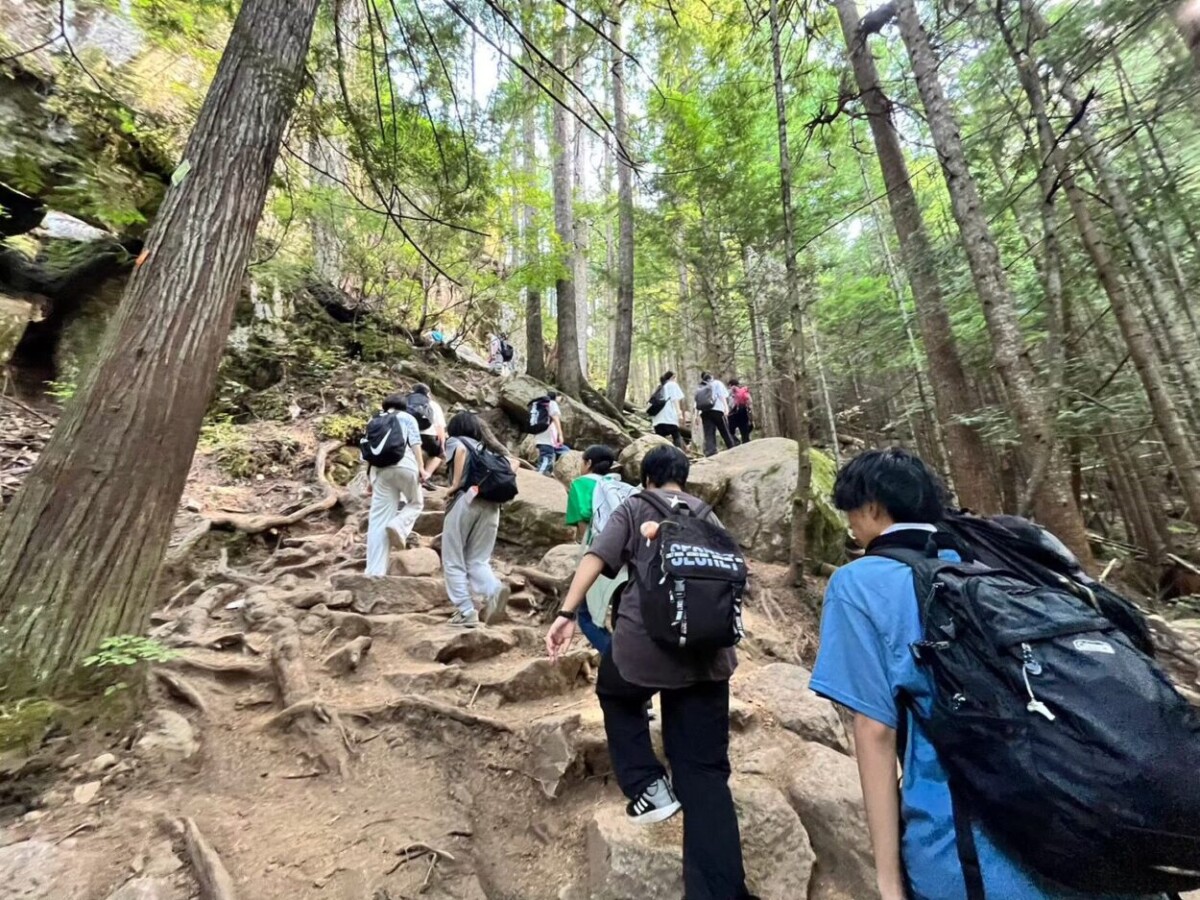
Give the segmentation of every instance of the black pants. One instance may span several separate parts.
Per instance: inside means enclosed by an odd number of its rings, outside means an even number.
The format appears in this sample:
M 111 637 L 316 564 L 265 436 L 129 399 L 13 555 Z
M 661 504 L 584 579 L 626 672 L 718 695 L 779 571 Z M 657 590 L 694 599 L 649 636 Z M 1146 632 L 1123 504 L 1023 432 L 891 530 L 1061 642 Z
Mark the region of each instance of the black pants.
M 670 424 L 659 424 L 654 426 L 654 431 L 656 435 L 672 440 L 673 444 L 680 449 L 684 449 L 684 446 L 679 426 Z
M 715 410 L 706 410 L 701 413 L 704 433 L 704 450 L 705 456 L 712 456 L 718 452 L 716 439 L 719 432 L 728 450 L 735 446 L 735 442 L 729 430 L 725 414 Z
M 686 900 L 745 900 L 750 897 L 746 887 L 738 824 L 730 787 L 729 738 L 729 683 L 725 681 L 698 683 L 684 688 L 661 691 L 663 743 L 671 769 L 672 786 L 683 808 L 683 868 Z M 667 772 L 653 751 L 645 706 L 656 691 L 630 684 L 622 678 L 609 652 L 602 657 L 597 686 L 614 773 L 623 792 L 632 799 Z
M 736 409 L 729 414 L 728 419 L 728 423 L 730 428 L 735 434 L 740 444 L 748 443 L 751 439 L 751 433 L 753 429 L 753 423 L 748 409 Z

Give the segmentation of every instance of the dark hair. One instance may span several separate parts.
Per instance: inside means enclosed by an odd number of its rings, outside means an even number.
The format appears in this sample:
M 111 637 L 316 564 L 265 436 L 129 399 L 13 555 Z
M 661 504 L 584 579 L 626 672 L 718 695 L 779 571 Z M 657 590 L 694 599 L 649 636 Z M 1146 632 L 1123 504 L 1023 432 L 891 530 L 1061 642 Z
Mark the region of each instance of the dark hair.
M 660 377 L 660 384 L 664 384 L 671 380 L 671 379 L 675 378 L 675 373 L 672 371 L 668 371 Z
M 923 460 L 903 449 L 894 447 L 889 449 L 866 451 L 843 466 L 837 476 L 833 491 L 833 503 L 839 510 L 848 511 L 859 509 L 873 502 L 880 504 L 895 522 L 936 523 L 943 518 L 946 499 L 945 490 L 939 478 Z
M 417 383 L 412 386 L 412 392 L 429 396 L 431 392 L 429 385 L 422 383 Z
M 647 452 L 642 461 L 643 485 L 653 487 L 660 487 L 674 482 L 681 487 L 686 487 L 688 477 L 690 473 L 690 463 L 685 453 L 672 445 L 660 445 Z
M 728 386 L 731 387 L 736 387 L 742 385 L 739 379 L 734 378 L 729 381 Z
M 454 415 L 450 420 L 447 426 L 447 437 L 464 437 L 482 442 L 484 438 L 480 421 L 476 415 L 467 411 L 463 411 Z
M 385 398 L 382 407 L 384 411 L 394 410 L 395 411 L 403 411 L 407 409 L 407 402 L 404 396 L 397 394 L 393 394 Z
M 546 395 L 550 400 L 556 400 L 560 396 L 558 392 L 554 390 L 549 390 Z
M 590 446 L 583 452 L 583 460 L 591 463 L 592 472 L 601 475 L 608 474 L 617 461 L 617 454 L 611 447 L 601 444 L 595 444 Z

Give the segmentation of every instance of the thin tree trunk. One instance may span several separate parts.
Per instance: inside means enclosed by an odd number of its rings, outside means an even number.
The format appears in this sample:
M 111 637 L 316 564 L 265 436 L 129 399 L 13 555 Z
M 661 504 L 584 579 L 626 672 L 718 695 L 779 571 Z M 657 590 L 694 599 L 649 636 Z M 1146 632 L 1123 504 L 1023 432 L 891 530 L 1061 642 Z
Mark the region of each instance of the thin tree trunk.
M 542 306 L 541 287 L 532 283 L 527 276 L 526 297 L 526 370 L 529 375 L 543 382 L 546 378 L 546 354 Z M 537 88 L 530 82 L 530 95 L 526 99 L 526 108 L 523 114 L 523 163 L 526 195 L 537 181 L 537 144 L 534 116 L 535 99 L 531 92 Z M 540 253 L 536 206 L 527 202 L 523 208 L 523 261 L 528 270 L 532 271 Z
M 1200 72 L 1200 0 L 1187 0 L 1181 5 L 1178 15 L 1178 22 L 1181 35 L 1191 55 L 1198 72 Z
M 771 0 L 769 9 L 775 100 L 779 145 L 780 196 L 783 216 L 787 306 L 791 328 L 791 374 L 794 392 L 793 403 L 797 425 L 798 465 L 798 481 L 793 500 L 793 511 L 790 560 L 792 581 L 798 585 L 803 585 L 807 551 L 806 533 L 811 486 L 811 463 L 808 428 L 808 392 L 804 340 L 804 309 L 801 296 L 795 241 L 791 162 L 788 141 L 787 101 L 782 62 L 780 10 L 778 0 Z
M 629 374 L 629 360 L 632 344 L 634 301 L 634 237 L 632 175 L 630 161 L 627 157 L 629 143 L 625 91 L 624 58 L 622 54 L 622 28 L 619 3 L 614 11 L 611 28 L 612 52 L 612 87 L 617 164 L 619 233 L 617 302 L 615 316 L 614 343 L 608 381 L 608 397 L 614 404 L 623 405 L 627 393 Z
M 1032 499 L 1037 518 L 1072 550 L 1087 569 L 1093 561 L 1081 514 L 1071 498 L 1069 487 L 1052 448 L 1054 442 L 1053 423 L 1038 392 L 1020 329 L 1016 306 L 998 250 L 982 206 L 978 188 L 968 168 L 959 128 L 937 76 L 937 61 L 913 0 L 897 0 L 900 30 L 912 62 L 913 71 L 942 166 L 956 221 L 991 338 L 995 361 L 1026 451 L 1036 460 L 1044 455 L 1051 460 L 1043 489 Z
M 586 382 L 589 377 L 588 345 L 589 317 L 588 295 L 589 289 L 589 269 L 588 254 L 590 235 L 590 220 L 578 217 L 578 210 L 586 203 L 586 182 L 584 166 L 584 152 L 585 130 L 577 119 L 573 119 L 572 157 L 573 163 L 572 190 L 580 195 L 572 199 L 572 215 L 574 219 L 575 251 L 574 268 L 575 284 L 576 332 L 581 371 Z M 571 73 L 574 80 L 579 81 L 579 67 L 578 62 Z
M 948 453 L 949 467 L 960 504 L 986 515 L 1000 511 L 1000 497 L 993 478 L 989 474 L 988 457 L 980 433 L 960 420 L 973 411 L 967 379 L 944 300 L 930 241 L 891 113 L 891 104 L 881 90 L 876 66 L 866 43 L 866 34 L 860 34 L 856 0 L 834 0 L 841 22 L 844 38 L 873 136 L 890 207 L 913 297 L 930 376 L 930 385 Z
M 838 468 L 841 464 L 841 456 L 838 436 L 836 416 L 826 376 L 824 357 L 820 349 L 818 329 L 815 322 L 809 321 L 809 329 L 811 333 L 819 385 L 830 438 L 831 450 Z
M 574 275 L 576 251 L 567 116 L 561 104 L 554 103 L 552 113 L 552 181 L 556 230 L 563 255 L 560 273 L 556 281 L 558 384 L 567 394 L 577 398 L 582 394 L 584 380 L 579 352 Z M 554 64 L 561 71 L 565 70 L 567 31 L 560 12 L 554 40 Z M 565 80 L 560 74 L 553 78 L 555 92 L 561 97 L 566 97 Z
M 117 313 L 108 328 L 94 368 L 68 405 L 51 439 L 0 525 L 0 657 L 12 670 L 0 676 L 6 695 L 55 689 L 104 637 L 142 632 L 157 598 L 154 585 L 215 381 L 284 128 L 299 90 L 318 0 L 245 0 L 183 156 L 192 167 L 180 183 L 169 189 L 147 240 L 143 264 L 135 269 Z

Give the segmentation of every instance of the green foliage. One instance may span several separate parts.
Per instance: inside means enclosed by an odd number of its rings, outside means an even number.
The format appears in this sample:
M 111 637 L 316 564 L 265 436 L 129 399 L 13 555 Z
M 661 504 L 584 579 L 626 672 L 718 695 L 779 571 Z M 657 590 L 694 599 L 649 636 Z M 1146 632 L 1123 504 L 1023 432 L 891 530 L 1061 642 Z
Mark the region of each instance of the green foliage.
M 362 436 L 365 422 L 365 417 L 361 415 L 345 414 L 328 415 L 319 421 L 318 434 L 322 440 L 337 440 L 347 444 L 355 443 Z
M 177 652 L 165 647 L 156 640 L 138 635 L 120 635 L 103 639 L 95 653 L 85 658 L 82 663 L 84 667 L 102 669 L 115 669 L 128 668 L 150 663 L 158 663 L 170 661 L 178 656 Z
M 17 750 L 28 752 L 36 748 L 55 722 L 60 712 L 60 706 L 48 700 L 33 698 L 0 705 L 0 753 Z

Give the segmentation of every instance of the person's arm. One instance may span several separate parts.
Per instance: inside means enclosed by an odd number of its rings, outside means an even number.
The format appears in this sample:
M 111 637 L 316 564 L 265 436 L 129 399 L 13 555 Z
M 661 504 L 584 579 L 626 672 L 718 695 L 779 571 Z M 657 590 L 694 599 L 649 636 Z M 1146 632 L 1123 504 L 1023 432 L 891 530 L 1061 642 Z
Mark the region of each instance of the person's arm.
M 859 773 L 881 900 L 905 900 L 906 892 L 900 854 L 900 812 L 897 767 L 896 730 L 859 713 L 855 713 L 853 728 Z
M 459 444 L 456 448 L 451 459 L 451 467 L 452 475 L 449 490 L 452 495 L 458 492 L 462 487 L 466 473 L 466 458 L 467 454 L 463 445 Z
M 569 647 L 575 635 L 576 627 L 575 615 L 584 602 L 588 591 L 605 569 L 605 563 L 600 557 L 592 553 L 588 553 L 582 558 L 561 608 L 562 612 L 568 613 L 570 617 L 557 616 L 546 635 L 546 646 L 549 657 L 553 661 L 557 660 Z

